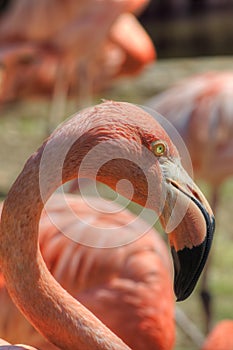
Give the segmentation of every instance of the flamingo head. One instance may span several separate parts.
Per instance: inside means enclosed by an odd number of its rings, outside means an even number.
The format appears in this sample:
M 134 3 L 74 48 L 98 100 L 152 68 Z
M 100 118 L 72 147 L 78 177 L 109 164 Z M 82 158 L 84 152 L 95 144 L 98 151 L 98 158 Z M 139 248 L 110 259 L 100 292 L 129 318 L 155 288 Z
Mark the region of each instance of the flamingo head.
M 79 176 L 84 177 L 88 176 L 106 184 L 124 196 L 135 202 L 156 212 L 168 236 L 174 265 L 174 290 L 178 301 L 184 300 L 191 294 L 199 278 L 207 259 L 211 245 L 215 226 L 213 213 L 204 196 L 184 169 L 177 150 L 167 133 L 155 119 L 142 109 L 132 104 L 120 102 L 107 101 L 99 105 L 80 113 L 77 117 L 67 123 L 68 129 L 75 133 L 76 125 L 85 125 L 85 131 L 78 137 L 78 141 L 74 143 L 69 153 L 69 159 L 75 159 L 74 152 L 78 152 L 82 162 L 76 165 L 79 169 Z

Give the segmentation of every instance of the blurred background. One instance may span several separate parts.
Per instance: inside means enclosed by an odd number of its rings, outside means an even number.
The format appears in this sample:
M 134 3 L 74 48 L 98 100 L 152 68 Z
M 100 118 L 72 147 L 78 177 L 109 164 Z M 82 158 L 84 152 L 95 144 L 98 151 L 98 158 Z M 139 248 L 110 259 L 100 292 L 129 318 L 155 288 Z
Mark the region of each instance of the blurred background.
M 125 7 L 108 5 L 96 7 L 95 1 L 68 1 L 63 4 L 57 0 L 33 1 L 0 0 L 0 198 L 4 199 L 11 185 L 28 157 L 60 122 L 81 108 L 99 102 L 103 99 L 113 99 L 142 104 L 183 80 L 196 75 L 212 71 L 219 72 L 227 71 L 226 77 L 210 82 L 210 86 L 220 87 L 213 94 L 207 86 L 207 95 L 220 104 L 216 107 L 213 103 L 208 108 L 208 115 L 205 120 L 212 120 L 210 130 L 205 140 L 196 138 L 193 147 L 202 154 L 211 140 L 215 140 L 212 149 L 214 153 L 205 170 L 197 161 L 197 181 L 209 200 L 213 200 L 212 187 L 218 188 L 217 219 L 217 227 L 208 282 L 213 296 L 213 316 L 212 325 L 225 318 L 233 319 L 233 228 L 231 218 L 233 207 L 233 160 L 233 72 L 233 0 L 173 0 L 143 1 L 138 6 L 137 1 L 129 1 Z M 205 333 L 205 319 L 199 296 L 200 285 L 190 299 L 178 304 L 201 333 Z M 177 326 L 176 350 L 197 349 L 197 345 Z M 219 159 L 223 159 L 223 155 L 217 153 L 224 147 L 228 168 L 216 181 L 208 180 L 208 171 L 214 174 L 224 167 Z M 196 97 L 184 97 L 185 103 L 192 105 L 202 99 L 201 94 Z M 227 85 L 227 107 L 221 107 L 225 100 L 220 98 L 217 92 L 224 90 Z M 188 118 L 188 112 L 179 107 L 184 118 Z M 177 114 L 177 104 L 171 107 Z M 203 127 L 201 120 L 198 131 Z M 222 115 L 227 109 L 227 117 Z M 221 110 L 220 117 L 215 116 Z M 190 120 L 194 117 L 190 111 Z M 207 122 L 203 121 L 204 129 Z
M 232 19 L 233 2 L 230 0 L 223 1 L 213 0 L 193 0 L 187 1 L 183 0 L 173 1 L 166 0 L 164 1 L 152 1 L 141 16 L 140 19 L 141 22 L 147 30 L 156 46 L 160 58 L 190 57 L 232 55 L 233 24 Z

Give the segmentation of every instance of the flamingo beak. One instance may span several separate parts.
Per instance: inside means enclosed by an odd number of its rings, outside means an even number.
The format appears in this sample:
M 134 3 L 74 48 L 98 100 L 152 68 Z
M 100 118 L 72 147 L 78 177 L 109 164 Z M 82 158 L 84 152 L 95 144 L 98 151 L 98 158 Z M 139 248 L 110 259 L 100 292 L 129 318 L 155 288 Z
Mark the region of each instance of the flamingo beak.
M 161 221 L 165 229 L 168 234 L 174 266 L 174 290 L 178 301 L 182 301 L 189 297 L 194 289 L 207 260 L 208 255 L 211 247 L 215 226 L 215 220 L 211 209 L 205 197 L 184 170 L 183 168 L 179 167 L 179 176 L 174 180 L 170 178 L 166 179 L 168 192 L 167 193 L 167 200 L 161 217 Z

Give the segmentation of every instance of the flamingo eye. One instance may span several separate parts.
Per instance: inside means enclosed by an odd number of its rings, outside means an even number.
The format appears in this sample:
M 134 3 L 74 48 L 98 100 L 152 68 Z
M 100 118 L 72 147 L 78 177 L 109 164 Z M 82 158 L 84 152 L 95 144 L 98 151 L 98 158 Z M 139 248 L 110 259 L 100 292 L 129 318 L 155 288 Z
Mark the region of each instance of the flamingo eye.
M 153 152 L 156 156 L 160 156 L 164 155 L 164 154 L 166 151 L 166 144 L 163 142 L 159 140 L 155 141 L 151 143 L 151 148 Z

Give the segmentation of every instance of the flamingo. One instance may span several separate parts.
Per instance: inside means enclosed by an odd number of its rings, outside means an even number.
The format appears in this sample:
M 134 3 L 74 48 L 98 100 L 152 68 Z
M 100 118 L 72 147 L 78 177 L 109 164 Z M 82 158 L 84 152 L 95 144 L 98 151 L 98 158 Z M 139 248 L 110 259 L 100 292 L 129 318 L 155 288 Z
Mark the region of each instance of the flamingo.
M 39 238 L 41 253 L 50 272 L 62 286 L 66 290 L 90 310 L 129 346 L 135 350 L 144 348 L 148 349 L 161 349 L 168 350 L 173 348 L 175 337 L 174 314 L 174 300 L 172 284 L 171 264 L 166 245 L 155 230 L 151 230 L 136 241 L 129 244 L 122 245 L 135 235 L 135 230 L 141 224 L 142 234 L 145 229 L 145 224 L 139 220 L 132 225 L 126 225 L 136 218 L 127 210 L 119 211 L 120 207 L 109 202 L 104 203 L 96 198 L 92 199 L 99 211 L 90 208 L 87 203 L 77 196 L 66 195 L 65 200 L 62 195 L 56 194 L 50 199 L 42 213 L 40 224 Z M 23 343 L 27 342 L 39 349 L 54 350 L 55 348 L 36 332 L 17 309 L 7 293 L 3 279 L 0 285 L 0 302 L 1 306 L 0 325 L 0 335 L 12 343 L 18 342 Z M 88 225 L 84 222 L 91 222 L 91 227 L 109 227 L 109 231 L 120 226 L 122 238 L 121 246 L 117 248 L 92 248 L 79 244 L 64 236 L 63 232 L 68 228 L 72 233 L 73 240 L 79 236 L 88 235 Z M 99 233 L 96 243 L 110 240 L 106 235 Z M 113 214 L 108 214 L 110 209 Z M 76 216 L 71 214 L 75 212 Z
M 47 96 L 61 98 L 62 93 L 87 97 L 93 92 L 99 91 L 108 87 L 115 78 L 124 75 L 134 75 L 139 73 L 145 65 L 152 62 L 155 58 L 155 51 L 151 40 L 142 27 L 131 12 L 139 12 L 149 2 L 144 0 L 99 0 L 79 1 L 69 0 L 65 2 L 51 0 L 47 1 L 39 1 L 23 0 L 19 3 L 13 1 L 10 7 L 2 16 L 0 26 L 0 61 L 3 66 L 1 77 L 1 90 L 0 99 L 2 103 L 30 97 Z M 27 18 L 26 22 L 21 18 Z
M 131 200 L 158 213 L 161 222 L 168 234 L 175 268 L 174 287 L 177 300 L 183 300 L 191 294 L 206 262 L 214 232 L 214 219 L 212 211 L 203 195 L 182 167 L 177 150 L 162 127 L 144 110 L 129 103 L 108 101 L 82 111 L 58 128 L 29 159 L 9 192 L 2 211 L 0 231 L 0 254 L 1 268 L 7 288 L 14 302 L 29 321 L 45 338 L 55 345 L 63 349 L 130 349 L 126 344 L 87 309 L 60 286 L 50 274 L 42 258 L 38 245 L 38 226 L 41 213 L 46 202 L 58 186 L 78 176 L 93 178 L 106 184 Z
M 223 320 L 217 324 L 208 336 L 205 341 L 201 350 L 213 350 L 211 349 L 220 350 L 232 350 L 233 348 L 233 336 L 232 338 L 233 330 L 233 321 L 231 320 Z
M 203 180 L 209 183 L 211 187 L 211 195 L 210 204 L 215 214 L 219 200 L 220 188 L 225 181 L 233 175 L 233 120 L 232 116 L 233 104 L 233 72 L 228 72 L 210 72 L 198 75 L 177 83 L 175 86 L 149 100 L 147 105 L 153 108 L 171 121 L 178 131 L 184 140 L 190 153 L 192 161 L 195 177 Z M 206 322 L 206 330 L 209 331 L 212 319 L 212 297 L 209 290 L 208 273 L 208 269 L 210 265 L 210 260 L 208 260 L 203 276 L 201 288 L 201 295 L 205 313 Z
M 191 156 L 195 176 L 206 181 L 211 185 L 213 193 L 211 203 L 216 212 L 218 192 L 219 188 L 223 182 L 233 174 L 233 152 L 229 152 L 233 149 L 233 142 L 232 138 L 233 134 L 232 103 L 233 72 L 209 72 L 192 77 L 178 83 L 173 87 L 149 100 L 147 104 L 169 119 L 175 126 L 185 141 Z M 217 157 L 219 166 L 216 168 L 216 159 Z M 201 147 L 201 153 L 197 146 Z

